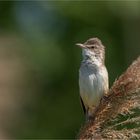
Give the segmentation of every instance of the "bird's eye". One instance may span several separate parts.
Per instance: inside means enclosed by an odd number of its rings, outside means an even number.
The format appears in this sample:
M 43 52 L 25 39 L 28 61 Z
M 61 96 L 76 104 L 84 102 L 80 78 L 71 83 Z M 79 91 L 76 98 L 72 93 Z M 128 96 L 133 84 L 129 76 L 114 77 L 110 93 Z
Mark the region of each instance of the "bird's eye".
M 91 46 L 91 49 L 94 49 L 95 47 L 96 46 Z

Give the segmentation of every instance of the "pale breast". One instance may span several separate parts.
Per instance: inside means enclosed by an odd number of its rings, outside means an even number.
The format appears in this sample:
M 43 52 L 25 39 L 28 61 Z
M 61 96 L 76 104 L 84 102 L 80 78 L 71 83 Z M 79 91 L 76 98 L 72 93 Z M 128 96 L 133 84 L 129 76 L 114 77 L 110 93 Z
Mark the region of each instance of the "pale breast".
M 105 90 L 106 90 L 107 87 L 108 89 L 108 79 L 107 79 L 108 77 L 107 73 L 106 68 L 100 69 L 98 69 L 98 67 L 94 65 L 81 65 L 81 67 L 79 73 L 79 78 L 80 94 L 82 99 L 85 105 L 85 106 L 89 107 L 96 106 L 98 105 L 100 100 L 103 95 Z M 107 80 L 107 84 L 106 83 Z

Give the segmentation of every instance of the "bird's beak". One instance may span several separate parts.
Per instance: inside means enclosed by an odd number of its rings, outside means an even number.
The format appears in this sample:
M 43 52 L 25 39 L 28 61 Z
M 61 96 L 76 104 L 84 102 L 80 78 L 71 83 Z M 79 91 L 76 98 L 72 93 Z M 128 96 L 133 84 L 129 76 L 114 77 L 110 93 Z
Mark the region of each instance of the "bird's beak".
M 81 48 L 85 48 L 85 45 L 81 44 L 82 43 L 78 43 L 75 45 Z

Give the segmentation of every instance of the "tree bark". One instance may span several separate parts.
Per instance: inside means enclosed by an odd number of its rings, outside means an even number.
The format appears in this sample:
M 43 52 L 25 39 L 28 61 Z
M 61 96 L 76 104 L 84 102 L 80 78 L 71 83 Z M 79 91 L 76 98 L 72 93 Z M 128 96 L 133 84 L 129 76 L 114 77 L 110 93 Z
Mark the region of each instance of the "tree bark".
M 126 72 L 121 75 L 114 83 L 109 92 L 107 97 L 103 97 L 95 114 L 95 118 L 85 123 L 83 127 L 81 129 L 78 136 L 78 139 L 91 139 L 95 140 L 106 139 L 140 139 L 140 57 L 138 57 L 129 67 L 126 71 Z

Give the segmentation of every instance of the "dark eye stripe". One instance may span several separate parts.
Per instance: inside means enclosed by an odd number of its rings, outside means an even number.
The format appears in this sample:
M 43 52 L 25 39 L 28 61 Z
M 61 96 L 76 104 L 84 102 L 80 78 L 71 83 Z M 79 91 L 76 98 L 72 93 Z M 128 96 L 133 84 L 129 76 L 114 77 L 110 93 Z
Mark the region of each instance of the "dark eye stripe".
M 91 49 L 89 48 L 95 49 L 93 48 L 98 48 L 94 45 L 87 45 L 86 44 L 87 48 Z
M 91 46 L 88 48 L 95 49 L 98 47 L 94 45 L 95 46 Z
M 89 47 L 93 49 L 96 47 L 94 46 Z

